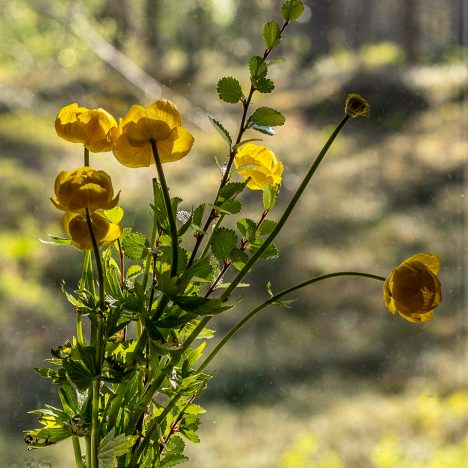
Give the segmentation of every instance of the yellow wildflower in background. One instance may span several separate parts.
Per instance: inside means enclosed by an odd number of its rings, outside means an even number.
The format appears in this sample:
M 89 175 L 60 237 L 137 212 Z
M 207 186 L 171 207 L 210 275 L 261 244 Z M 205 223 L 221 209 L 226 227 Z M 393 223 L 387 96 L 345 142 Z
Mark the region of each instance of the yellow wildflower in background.
M 66 212 L 62 219 L 63 228 L 67 237 L 71 240 L 73 245 L 80 250 L 92 250 L 93 248 L 91 237 L 85 214 L 81 213 Z M 105 246 L 111 244 L 120 237 L 122 230 L 118 224 L 111 223 L 103 214 L 96 211 L 90 214 L 91 221 L 98 246 Z
M 176 161 L 187 155 L 193 145 L 194 139 L 188 130 L 182 127 L 182 122 L 180 114 L 175 104 L 167 100 L 159 100 L 146 107 L 136 105 L 132 106 L 127 114 L 120 123 L 118 131 L 116 132 L 113 153 L 119 162 L 128 167 L 146 167 L 155 163 L 151 145 L 151 141 L 155 142 L 162 163 Z
M 424 322 L 432 319 L 432 312 L 440 303 L 442 299 L 441 294 L 441 284 L 437 276 L 440 268 L 440 259 L 436 254 L 420 253 L 407 259 L 399 266 L 395 268 L 384 284 L 384 301 L 387 308 L 393 313 L 397 312 L 406 319 L 412 322 Z
M 119 198 L 119 194 L 114 198 L 114 192 L 110 176 L 105 171 L 96 170 L 90 167 L 81 167 L 71 171 L 63 171 L 59 173 L 55 181 L 55 192 L 56 198 L 51 198 L 52 203 L 59 209 L 64 211 L 83 212 L 87 207 L 91 212 L 100 209 L 110 209 L 116 206 Z
M 277 185 L 281 184 L 283 169 L 283 164 L 278 161 L 274 153 L 265 147 L 249 143 L 241 147 L 237 152 L 234 161 L 235 166 L 240 174 L 244 179 L 251 178 L 247 184 L 247 187 L 253 190 L 262 190 L 268 185 Z
M 62 138 L 70 142 L 81 143 L 91 152 L 103 152 L 111 150 L 113 143 L 113 133 L 117 128 L 117 123 L 113 116 L 105 110 L 101 108 L 95 109 L 88 109 L 84 107 L 79 107 L 77 103 L 73 103 L 61 109 L 56 118 L 55 123 L 55 128 L 58 135 Z

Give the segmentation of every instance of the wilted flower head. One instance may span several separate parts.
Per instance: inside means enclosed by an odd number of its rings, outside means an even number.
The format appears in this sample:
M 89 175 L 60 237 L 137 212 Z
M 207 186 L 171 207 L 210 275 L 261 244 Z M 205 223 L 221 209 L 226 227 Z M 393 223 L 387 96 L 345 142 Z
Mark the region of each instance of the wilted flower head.
M 106 172 L 94 169 L 90 167 L 81 167 L 71 171 L 63 171 L 59 173 L 55 181 L 55 192 L 56 198 L 51 198 L 52 203 L 58 208 L 64 211 L 83 212 L 87 207 L 91 212 L 100 209 L 110 209 L 116 206 L 119 198 L 119 193 L 114 199 L 114 193 L 111 178 Z
M 62 138 L 70 142 L 81 143 L 91 152 L 103 152 L 111 150 L 113 143 L 113 133 L 117 128 L 117 123 L 113 116 L 105 110 L 101 108 L 95 109 L 88 109 L 84 107 L 79 107 L 77 103 L 73 103 L 61 109 L 56 118 L 55 123 L 56 132 Z
M 406 319 L 412 322 L 424 322 L 432 319 L 432 312 L 440 303 L 442 299 L 441 294 L 441 285 L 437 275 L 440 268 L 440 259 L 436 254 L 420 253 L 407 259 L 393 271 L 384 283 L 384 302 L 389 311 L 393 313 L 397 312 Z
M 246 186 L 253 190 L 262 190 L 268 185 L 277 185 L 281 184 L 283 168 L 282 163 L 278 161 L 274 153 L 265 147 L 249 143 L 241 147 L 237 152 L 234 161 L 235 166 L 240 174 L 244 179 L 251 178 Z
M 162 163 L 179 160 L 188 154 L 194 142 L 193 136 L 182 125 L 181 117 L 176 105 L 167 100 L 159 100 L 146 107 L 136 105 L 132 106 L 127 114 L 120 123 L 113 148 L 113 152 L 118 161 L 122 164 L 129 167 L 146 167 L 155 163 L 151 145 L 151 141 L 155 142 Z
M 349 93 L 346 100 L 345 107 L 345 113 L 351 117 L 363 116 L 368 117 L 370 114 L 370 106 L 366 100 L 360 95 L 355 93 Z
M 62 219 L 63 228 L 67 237 L 71 240 L 73 245 L 80 250 L 92 250 L 93 248 L 91 236 L 85 214 L 81 213 L 66 212 Z M 122 232 L 121 227 L 117 224 L 112 223 L 101 213 L 96 211 L 90 214 L 91 222 L 98 246 L 104 246 L 109 245 L 119 238 Z

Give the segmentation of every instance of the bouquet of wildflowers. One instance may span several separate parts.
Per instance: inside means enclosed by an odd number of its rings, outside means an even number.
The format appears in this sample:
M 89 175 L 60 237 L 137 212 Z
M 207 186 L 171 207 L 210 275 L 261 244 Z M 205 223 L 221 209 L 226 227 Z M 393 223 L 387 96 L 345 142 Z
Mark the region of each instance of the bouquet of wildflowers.
M 250 87 L 245 91 L 236 78 L 226 76 L 218 81 L 217 92 L 222 101 L 240 106 L 240 124 L 235 138 L 216 118 L 208 117 L 227 145 L 227 157 L 221 172 L 219 187 L 213 198 L 189 211 L 181 209 L 182 199 L 171 195 L 163 167 L 188 155 L 195 140 L 184 126 L 176 104 L 162 98 L 145 107 L 135 104 L 119 122 L 104 109 L 89 109 L 74 103 L 61 108 L 54 126 L 60 138 L 85 146 L 82 166 L 57 174 L 52 202 L 61 213 L 65 237 L 53 236 L 51 243 L 72 246 L 81 252 L 82 274 L 75 292 L 64 292 L 75 311 L 77 335 L 53 350 L 49 366 L 35 370 L 56 386 L 62 408 L 47 405 L 33 412 L 39 415 L 40 428 L 27 431 L 26 442 L 32 448 L 47 446 L 71 438 L 77 467 L 171 467 L 186 460 L 184 453 L 185 441 L 198 442 L 199 415 L 205 410 L 195 402 L 211 377 L 207 370 L 211 362 L 230 338 L 254 316 L 269 306 L 285 304 L 283 297 L 311 284 L 340 276 L 357 276 L 384 282 L 384 303 L 389 310 L 413 322 L 430 320 L 434 309 L 441 302 L 441 287 L 437 277 L 440 261 L 435 254 L 420 253 L 406 260 L 386 278 L 366 272 L 344 271 L 323 274 L 273 294 L 268 282 L 268 296 L 222 337 L 208 354 L 204 345 L 216 332 L 206 327 L 214 317 L 238 306 L 232 295 L 258 262 L 274 258 L 279 254 L 274 242 L 339 132 L 351 118 L 369 115 L 369 105 L 359 94 L 348 94 L 344 115 L 316 158 L 284 211 L 273 219 L 271 215 L 281 186 L 283 165 L 268 148 L 257 143 L 251 132 L 272 136 L 275 128 L 286 120 L 280 112 L 269 107 L 252 108 L 254 93 L 272 93 L 275 84 L 267 77 L 269 68 L 278 62 L 269 56 L 279 43 L 287 26 L 302 14 L 304 4 L 297 0 L 288 0 L 281 6 L 282 24 L 270 20 L 264 27 L 265 52 L 249 59 Z M 115 191 L 110 175 L 92 167 L 90 153 L 112 151 L 117 161 L 128 168 L 149 167 L 148 178 L 153 193 L 149 233 L 143 234 L 126 227 L 124 213 L 117 203 L 126 194 Z M 263 205 L 257 220 L 242 216 L 242 194 L 246 189 L 263 193 Z

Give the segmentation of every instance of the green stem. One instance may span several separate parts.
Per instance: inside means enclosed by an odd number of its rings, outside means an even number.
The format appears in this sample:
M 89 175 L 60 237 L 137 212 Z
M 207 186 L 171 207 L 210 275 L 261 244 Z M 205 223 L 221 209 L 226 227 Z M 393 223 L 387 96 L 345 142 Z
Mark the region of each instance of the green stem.
M 84 166 L 87 167 L 91 164 L 90 163 L 89 151 L 85 146 L 84 149 Z
M 169 192 L 157 147 L 156 141 L 152 139 L 150 141 L 157 171 L 159 180 L 163 194 L 164 201 L 167 213 L 169 223 L 172 248 L 172 254 L 171 277 L 176 276 L 178 263 L 178 234 L 170 197 Z
M 86 446 L 86 467 L 91 467 L 91 440 L 90 436 L 86 436 L 85 440 Z
M 201 372 L 204 370 L 232 336 L 258 313 L 265 308 L 277 302 L 280 298 L 297 290 L 305 287 L 311 284 L 332 278 L 343 276 L 358 276 L 383 281 L 387 279 L 383 277 L 363 272 L 351 272 L 345 271 L 343 272 L 338 272 L 321 275 L 308 280 L 286 289 L 264 301 L 249 313 L 234 326 L 223 338 L 198 368 L 197 372 Z
M 76 320 L 77 342 L 82 346 L 86 346 L 86 341 L 83 334 L 83 320 L 81 312 L 76 312 L 77 315 Z
M 72 436 L 72 441 L 74 453 L 75 458 L 76 468 L 84 468 L 81 450 L 79 439 L 77 436 Z
M 263 253 L 272 242 L 283 227 L 311 179 L 337 136 L 350 117 L 351 116 L 345 115 L 330 136 L 315 160 L 284 212 L 278 223 L 265 241 L 255 252 L 250 258 L 249 260 L 239 272 L 228 287 L 224 292 L 221 297 L 225 301 L 228 299 L 239 283 L 250 270 Z
M 97 329 L 95 347 L 96 345 L 95 367 L 97 376 L 91 385 L 92 399 L 91 445 L 91 463 L 90 468 L 98 468 L 98 450 L 100 438 L 99 407 L 100 377 L 104 355 L 104 323 L 105 305 L 104 274 L 100 254 L 93 226 L 89 209 L 86 207 L 86 219 L 92 243 L 98 276 L 99 290 L 99 310 L 97 316 Z

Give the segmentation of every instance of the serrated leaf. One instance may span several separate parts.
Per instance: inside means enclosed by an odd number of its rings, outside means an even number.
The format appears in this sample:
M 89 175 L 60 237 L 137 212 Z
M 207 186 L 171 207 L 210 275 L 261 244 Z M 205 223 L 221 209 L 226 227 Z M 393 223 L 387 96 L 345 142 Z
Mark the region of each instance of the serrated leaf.
M 178 296 L 172 299 L 174 303 L 178 305 L 183 310 L 192 314 L 201 316 L 216 315 L 226 311 L 232 309 L 233 305 L 223 305 L 225 304 L 223 300 L 219 298 L 213 299 L 196 296 Z
M 243 251 L 239 249 L 234 249 L 231 253 L 231 263 L 233 267 L 240 271 L 245 265 L 248 262 L 249 258 L 247 254 Z
M 218 202 L 223 203 L 234 198 L 244 190 L 247 185 L 243 182 L 232 182 L 226 184 L 220 189 L 218 197 Z
M 192 223 L 196 226 L 201 226 L 202 221 L 204 213 L 206 208 L 206 204 L 200 204 L 193 212 Z
M 263 37 L 265 42 L 266 48 L 271 49 L 275 48 L 279 44 L 281 37 L 280 27 L 278 25 L 276 21 L 271 21 L 266 23 L 263 30 Z
M 190 459 L 186 456 L 182 454 L 185 448 L 185 444 L 180 436 L 175 435 L 170 438 L 168 443 L 165 448 L 160 462 L 160 466 L 166 468 L 170 468 L 174 466 L 185 462 Z
M 240 101 L 243 96 L 242 88 L 239 82 L 235 78 L 231 77 L 224 77 L 219 80 L 217 84 L 217 91 L 219 96 L 221 100 L 225 102 L 234 104 Z
M 114 427 L 101 441 L 98 452 L 99 468 L 114 468 L 117 462 L 116 458 L 129 452 L 135 443 L 139 436 L 127 436 L 124 434 L 120 434 L 114 437 L 115 429 Z
M 240 202 L 236 200 L 229 200 L 216 207 L 216 210 L 222 213 L 230 215 L 239 213 L 241 210 L 242 206 Z
M 266 77 L 267 73 L 267 65 L 265 61 L 262 57 L 258 56 L 252 56 L 249 61 L 249 68 L 252 82 L 256 82 L 258 80 Z
M 280 64 L 285 62 L 286 60 L 286 58 L 284 57 L 277 57 L 267 62 L 268 67 L 272 65 Z
M 257 228 L 257 226 L 255 222 L 251 219 L 247 218 L 243 218 L 236 223 L 237 227 L 241 233 L 243 237 L 245 237 L 246 238 L 248 242 L 254 242 L 256 238 Z
M 222 260 L 229 258 L 231 252 L 235 247 L 237 243 L 238 239 L 236 233 L 232 230 L 223 227 L 216 229 L 213 233 L 211 241 L 211 249 L 213 254 L 217 259 Z
M 263 188 L 263 205 L 265 210 L 271 211 L 274 207 L 275 206 L 279 190 L 279 186 L 268 184 Z
M 275 245 L 272 242 L 265 250 L 261 255 L 260 257 L 264 259 L 270 259 L 277 258 L 279 255 L 278 251 Z M 255 253 L 262 244 L 262 241 L 251 243 L 250 246 L 250 252 Z
M 274 109 L 267 107 L 261 107 L 256 109 L 254 113 L 249 117 L 249 121 L 256 125 L 265 126 L 271 126 L 271 127 L 284 125 L 285 121 L 285 117 L 281 113 Z
M 133 260 L 141 260 L 145 258 L 147 254 L 149 246 L 149 242 L 143 234 L 136 232 L 131 232 L 123 239 L 122 243 L 122 249 L 124 252 L 125 256 Z
M 304 4 L 299 0 L 288 0 L 283 3 L 281 10 L 281 14 L 286 21 L 293 21 L 299 18 L 302 14 L 304 10 Z
M 251 128 L 262 133 L 270 136 L 274 136 L 276 133 L 275 131 L 272 127 L 268 126 L 254 125 L 256 124 L 252 125 L 251 124 Z
M 104 214 L 108 221 L 112 223 L 117 224 L 122 220 L 124 215 L 124 211 L 121 207 L 117 206 L 109 210 L 104 210 Z
M 131 278 L 137 276 L 143 272 L 141 265 L 133 264 L 135 265 L 130 265 L 126 272 L 126 276 L 127 278 Z
M 208 117 L 210 121 L 213 126 L 228 144 L 231 145 L 232 143 L 232 139 L 229 133 L 220 122 L 210 115 L 208 115 Z
M 262 223 L 259 228 L 259 231 L 260 235 L 269 235 L 274 230 L 278 223 L 275 221 L 269 219 L 265 219 Z
M 72 360 L 64 360 L 62 366 L 71 382 L 81 391 L 86 390 L 90 385 L 94 379 L 94 377 L 92 374 L 81 362 Z
M 274 90 L 275 86 L 274 82 L 271 80 L 267 78 L 263 78 L 256 81 L 255 81 L 254 85 L 255 89 L 261 93 L 270 93 Z

